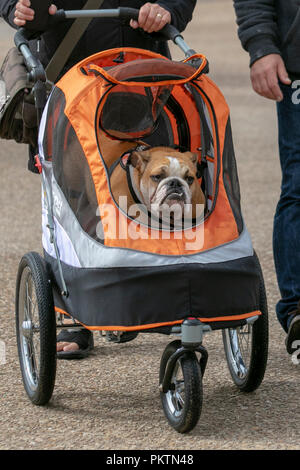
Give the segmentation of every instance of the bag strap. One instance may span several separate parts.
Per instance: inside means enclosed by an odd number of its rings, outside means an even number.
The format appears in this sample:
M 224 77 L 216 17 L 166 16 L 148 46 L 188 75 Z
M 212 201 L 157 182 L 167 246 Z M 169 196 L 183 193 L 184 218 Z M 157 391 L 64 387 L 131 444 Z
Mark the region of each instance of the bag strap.
M 48 80 L 54 83 L 57 78 L 65 65 L 71 54 L 73 50 L 86 30 L 92 18 L 77 18 L 72 25 L 61 42 L 46 68 L 46 75 Z M 82 9 L 85 10 L 100 8 L 104 0 L 88 0 Z

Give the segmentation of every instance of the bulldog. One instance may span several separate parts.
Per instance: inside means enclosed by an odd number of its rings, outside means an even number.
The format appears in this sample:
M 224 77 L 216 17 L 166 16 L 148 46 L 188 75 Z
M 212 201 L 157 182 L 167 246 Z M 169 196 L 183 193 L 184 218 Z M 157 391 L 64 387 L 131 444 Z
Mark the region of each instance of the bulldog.
M 166 147 L 150 147 L 143 150 L 136 150 L 131 153 L 129 161 L 127 164 L 127 172 L 130 171 L 130 185 L 128 185 L 128 177 L 126 178 L 124 170 L 120 165 L 116 167 L 111 176 L 111 189 L 116 201 L 120 201 L 120 196 L 127 196 L 129 205 L 138 201 L 146 206 L 147 210 L 159 217 L 164 217 L 165 213 L 174 220 L 180 220 L 184 217 L 192 219 L 199 215 L 199 207 L 202 207 L 202 213 L 205 203 L 205 197 L 201 189 L 197 176 L 197 154 L 190 152 L 180 152 L 172 148 Z

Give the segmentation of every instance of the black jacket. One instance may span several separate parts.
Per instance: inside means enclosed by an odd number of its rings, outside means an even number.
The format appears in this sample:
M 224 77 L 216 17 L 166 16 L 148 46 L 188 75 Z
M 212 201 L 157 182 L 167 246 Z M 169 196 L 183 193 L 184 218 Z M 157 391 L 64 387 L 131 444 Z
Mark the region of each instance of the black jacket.
M 238 34 L 244 48 L 249 52 L 251 65 L 257 60 L 262 57 L 272 53 L 276 53 L 281 54 L 284 60 L 288 71 L 296 76 L 300 75 L 300 0 L 233 0 L 237 18 L 237 23 L 239 27 Z
M 143 34 L 139 31 L 135 30 L 117 19 L 93 19 L 83 36 L 74 49 L 63 71 L 64 74 L 74 64 L 90 55 L 103 50 L 118 47 L 137 47 L 154 51 L 169 56 L 169 50 L 166 42 L 158 42 L 153 40 L 149 35 Z M 196 0 L 159 0 L 158 3 L 164 8 L 171 12 L 172 20 L 172 24 L 181 31 L 183 31 L 191 19 L 196 4 Z M 44 66 L 46 66 L 72 23 L 69 19 L 43 34 L 41 39 L 39 57 Z M 100 9 L 108 9 L 122 7 L 139 8 L 146 3 L 146 0 L 105 0 Z M 15 7 L 17 0 L 0 0 L 0 16 L 13 27 L 16 28 L 13 22 L 14 17 Z M 85 4 L 87 0 L 53 0 L 53 3 L 60 9 L 70 10 L 81 9 Z M 31 41 L 31 49 L 36 54 L 36 41 Z

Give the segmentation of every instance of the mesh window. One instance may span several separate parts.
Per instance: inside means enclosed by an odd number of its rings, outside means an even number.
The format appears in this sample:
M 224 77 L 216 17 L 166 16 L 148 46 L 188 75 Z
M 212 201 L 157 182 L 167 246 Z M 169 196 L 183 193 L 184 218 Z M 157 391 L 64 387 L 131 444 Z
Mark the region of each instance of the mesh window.
M 83 230 L 89 234 L 95 240 L 100 241 L 97 236 L 97 226 L 100 222 L 100 218 L 98 214 L 98 206 L 96 194 L 92 178 L 87 160 L 74 130 L 64 112 L 65 101 L 63 94 L 59 89 L 55 89 L 49 103 L 46 128 L 43 145 L 45 158 L 52 161 L 54 176 Z
M 63 93 L 59 88 L 54 88 L 51 94 L 51 97 L 49 101 L 48 106 L 46 121 L 46 127 L 43 138 L 43 145 L 44 155 L 46 160 L 52 160 L 53 152 L 54 148 L 53 147 L 54 144 L 53 139 L 55 130 L 59 124 L 60 119 L 65 107 L 65 98 Z
M 237 168 L 233 144 L 230 119 L 229 117 L 226 129 L 223 157 L 223 176 L 224 184 L 231 207 L 236 220 L 237 226 L 239 233 L 241 233 L 243 229 L 243 221 L 241 213 L 240 198 L 240 190 L 237 172 Z
M 150 135 L 154 132 L 157 126 L 158 120 L 164 107 L 170 96 L 173 86 L 133 87 L 130 88 L 118 85 L 109 94 L 104 104 L 100 115 L 99 124 L 101 129 L 114 138 L 129 140 L 136 139 L 140 139 Z

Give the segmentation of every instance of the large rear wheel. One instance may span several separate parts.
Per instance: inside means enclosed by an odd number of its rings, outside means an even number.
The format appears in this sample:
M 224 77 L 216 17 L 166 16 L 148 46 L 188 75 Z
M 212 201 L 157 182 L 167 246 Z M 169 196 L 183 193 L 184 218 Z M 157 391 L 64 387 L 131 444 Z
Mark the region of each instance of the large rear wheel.
M 45 262 L 39 254 L 31 252 L 23 256 L 19 266 L 16 285 L 16 331 L 19 359 L 24 387 L 29 398 L 35 405 L 45 405 L 50 399 L 52 395 L 55 381 L 56 369 L 56 322 L 53 301 L 52 290 Z
M 261 270 L 259 265 L 260 275 L 260 308 L 261 314 L 254 323 L 248 323 L 242 326 L 235 328 L 230 328 L 222 331 L 225 353 L 228 367 L 234 383 L 242 392 L 251 392 L 259 387 L 264 377 L 267 362 L 268 352 L 268 313 L 266 293 L 264 282 Z

